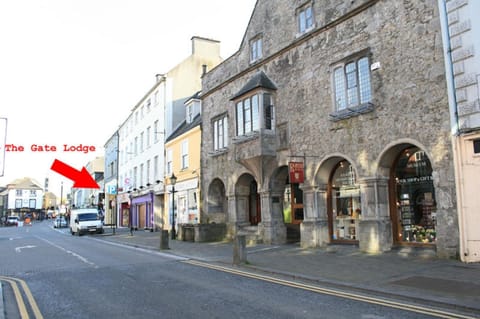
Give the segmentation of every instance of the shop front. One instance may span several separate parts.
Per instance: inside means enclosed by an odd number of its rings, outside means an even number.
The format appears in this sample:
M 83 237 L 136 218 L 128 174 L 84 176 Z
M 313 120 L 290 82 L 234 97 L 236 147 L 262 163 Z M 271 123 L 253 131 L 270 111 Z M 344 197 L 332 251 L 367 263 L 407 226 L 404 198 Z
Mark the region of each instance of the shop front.
M 433 181 L 431 164 L 425 152 L 416 147 L 410 147 L 403 150 L 399 155 L 392 169 L 392 174 L 390 191 L 391 203 L 391 215 L 393 227 L 394 241 L 397 244 L 422 244 L 431 245 L 436 243 L 436 208 L 435 191 Z
M 358 243 L 358 234 L 361 212 L 360 187 L 357 183 L 355 171 L 350 163 L 345 160 L 341 160 L 334 169 L 330 178 L 328 196 L 329 196 L 328 209 L 328 214 L 329 234 L 332 242 Z
M 154 230 L 154 219 L 153 206 L 154 202 L 153 195 L 153 191 L 143 195 L 137 196 L 132 198 L 131 209 L 131 227 L 138 229 L 147 229 Z

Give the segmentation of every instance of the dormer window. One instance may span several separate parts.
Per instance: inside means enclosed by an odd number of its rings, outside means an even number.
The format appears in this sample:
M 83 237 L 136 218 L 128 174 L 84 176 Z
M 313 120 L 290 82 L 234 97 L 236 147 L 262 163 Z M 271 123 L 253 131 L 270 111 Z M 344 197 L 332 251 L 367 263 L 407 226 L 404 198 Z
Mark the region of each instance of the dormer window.
M 199 98 L 200 91 L 199 93 L 198 91 L 195 95 L 190 98 L 185 102 L 186 113 L 186 122 L 189 124 L 193 122 L 193 121 L 197 116 L 197 115 L 201 113 L 201 102 Z
M 259 60 L 263 57 L 263 42 L 261 37 L 257 37 L 250 41 L 250 61 L 251 63 L 255 62 Z
M 311 30 L 314 26 L 313 8 L 312 3 L 307 3 L 298 9 L 297 13 L 298 23 L 298 30 L 299 34 L 302 34 L 307 32 Z

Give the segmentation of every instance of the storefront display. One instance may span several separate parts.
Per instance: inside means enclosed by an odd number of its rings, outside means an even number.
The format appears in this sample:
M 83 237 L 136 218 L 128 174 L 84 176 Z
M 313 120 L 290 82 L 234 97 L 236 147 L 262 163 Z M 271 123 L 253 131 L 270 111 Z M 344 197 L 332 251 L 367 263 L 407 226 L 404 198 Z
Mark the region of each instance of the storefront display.
M 352 166 L 346 161 L 341 161 L 337 167 L 331 179 L 331 211 L 329 215 L 330 225 L 333 240 L 346 240 L 353 241 L 357 240 L 359 221 L 361 214 L 360 188 L 356 183 L 356 177 Z
M 416 148 L 410 148 L 403 151 L 397 162 L 395 169 L 395 174 L 397 205 L 397 209 L 394 218 L 397 222 L 396 226 L 398 231 L 395 238 L 398 242 L 429 243 L 435 243 L 436 239 L 436 231 L 435 227 L 436 217 L 436 209 L 431 164 L 424 152 Z

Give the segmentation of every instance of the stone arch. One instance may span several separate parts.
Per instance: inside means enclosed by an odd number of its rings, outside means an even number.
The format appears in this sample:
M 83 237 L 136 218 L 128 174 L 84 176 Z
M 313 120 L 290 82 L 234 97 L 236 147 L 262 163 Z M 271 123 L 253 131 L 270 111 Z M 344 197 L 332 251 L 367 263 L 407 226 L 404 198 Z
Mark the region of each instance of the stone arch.
M 388 208 L 392 226 L 393 242 L 397 244 L 422 244 L 431 245 L 436 243 L 436 214 L 437 210 L 436 197 L 437 199 L 433 178 L 432 157 L 427 152 L 425 146 L 412 139 L 403 139 L 388 145 L 380 155 L 378 161 L 377 176 L 388 180 L 388 197 L 389 201 Z
M 352 158 L 343 154 L 339 153 L 335 153 L 327 156 L 320 162 L 317 169 L 315 173 L 314 180 L 315 186 L 324 185 L 328 185 L 329 180 L 332 172 L 335 167 L 339 163 L 343 160 L 348 161 L 353 167 L 356 173 L 358 170 L 355 163 Z
M 228 206 L 225 186 L 222 180 L 218 178 L 213 179 L 208 188 L 207 201 L 207 223 L 211 222 L 220 223 L 226 223 L 227 219 Z
M 237 215 L 236 217 L 238 222 L 247 224 L 256 225 L 261 222 L 261 206 L 260 197 L 258 191 L 258 184 L 254 176 L 249 173 L 244 173 L 240 175 L 235 185 L 236 211 Z

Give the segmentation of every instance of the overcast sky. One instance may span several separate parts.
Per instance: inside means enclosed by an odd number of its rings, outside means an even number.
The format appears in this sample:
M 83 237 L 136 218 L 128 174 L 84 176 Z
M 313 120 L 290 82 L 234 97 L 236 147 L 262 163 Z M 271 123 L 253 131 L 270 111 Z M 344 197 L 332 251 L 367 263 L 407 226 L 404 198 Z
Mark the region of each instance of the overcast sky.
M 156 73 L 165 73 L 191 54 L 191 36 L 201 36 L 221 41 L 221 54 L 225 59 L 238 50 L 255 4 L 255 0 L 6 0 L 0 2 L 0 116 L 8 119 L 7 143 L 25 147 L 25 152 L 6 152 L 4 176 L 0 178 L 0 185 L 4 186 L 16 178 L 33 177 L 43 186 L 45 176 L 50 178 L 50 190 L 60 195 L 60 181 L 64 182 L 65 187 L 71 186 L 71 182 L 49 169 L 56 158 L 78 169 L 98 155 L 103 155 L 103 145 L 116 129 L 127 117 L 131 109 L 153 85 Z M 45 145 L 55 145 L 60 149 L 63 144 L 76 145 L 81 144 L 95 146 L 99 152 L 93 154 L 54 152 L 31 152 L 32 144 Z

